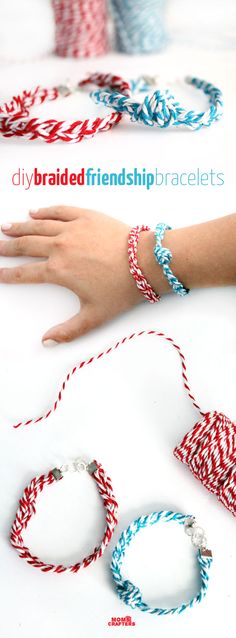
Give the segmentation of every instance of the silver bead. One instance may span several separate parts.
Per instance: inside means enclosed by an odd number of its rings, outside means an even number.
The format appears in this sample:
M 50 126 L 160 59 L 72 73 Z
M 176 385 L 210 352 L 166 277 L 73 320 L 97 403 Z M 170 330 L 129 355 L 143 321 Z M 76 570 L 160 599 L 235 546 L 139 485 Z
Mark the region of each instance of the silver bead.
M 199 548 L 205 546 L 206 546 L 206 536 L 204 531 L 203 528 L 196 526 L 193 528 L 192 535 L 192 542 L 194 546 Z

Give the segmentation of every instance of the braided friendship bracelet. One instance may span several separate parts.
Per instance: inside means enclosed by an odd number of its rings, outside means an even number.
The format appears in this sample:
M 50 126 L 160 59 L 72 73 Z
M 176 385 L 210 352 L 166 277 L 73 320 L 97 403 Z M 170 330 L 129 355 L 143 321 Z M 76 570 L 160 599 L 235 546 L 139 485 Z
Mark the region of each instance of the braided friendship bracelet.
M 105 117 L 101 118 L 71 121 L 58 121 L 51 118 L 44 121 L 38 118 L 30 118 L 30 110 L 33 106 L 42 104 L 46 101 L 52 101 L 60 97 L 66 97 L 83 87 L 89 84 L 95 84 L 101 87 L 108 86 L 112 89 L 117 90 L 117 88 L 126 94 L 130 87 L 130 84 L 118 76 L 110 74 L 103 74 L 95 73 L 82 80 L 73 88 L 63 85 L 49 89 L 38 87 L 29 91 L 25 91 L 20 95 L 13 97 L 11 101 L 0 107 L 0 133 L 5 137 L 25 137 L 30 140 L 41 139 L 48 143 L 60 141 L 71 143 L 75 143 L 79 142 L 85 138 L 93 137 L 96 133 L 109 130 L 111 127 L 119 122 L 121 118 L 121 114 L 114 111 Z
M 163 90 L 155 90 L 151 97 L 147 95 L 142 103 L 138 102 L 132 97 L 133 93 L 131 89 L 128 96 L 121 91 L 112 91 L 105 89 L 92 91 L 91 96 L 97 104 L 101 103 L 112 108 L 120 113 L 129 115 L 132 122 L 140 122 L 149 126 L 156 126 L 162 128 L 166 128 L 170 126 L 180 126 L 184 125 L 192 130 L 197 130 L 203 127 L 209 127 L 213 122 L 218 120 L 223 115 L 223 100 L 221 91 L 210 83 L 194 77 L 186 77 L 185 82 L 203 91 L 209 98 L 210 107 L 207 111 L 196 112 L 182 107 L 170 92 L 169 89 Z M 155 78 L 149 78 L 145 76 L 131 83 L 134 91 L 147 91 L 150 86 L 156 84 Z
M 132 607 L 151 614 L 163 615 L 174 614 L 180 614 L 187 609 L 193 607 L 195 603 L 200 603 L 205 596 L 208 588 L 209 574 L 208 574 L 212 561 L 212 551 L 206 548 L 206 538 L 204 530 L 198 526 L 194 517 L 170 511 L 162 511 L 158 512 L 154 512 L 148 515 L 140 517 L 132 522 L 126 530 L 122 534 L 113 552 L 112 556 L 111 569 L 116 588 L 117 593 L 123 602 Z M 167 608 L 151 607 L 143 601 L 140 589 L 128 580 L 124 580 L 121 574 L 121 568 L 126 551 L 126 549 L 139 531 L 160 521 L 165 522 L 176 522 L 185 527 L 185 531 L 191 538 L 193 544 L 198 550 L 196 555 L 200 571 L 201 585 L 199 592 L 188 602 L 177 607 Z
M 23 495 L 20 500 L 15 519 L 11 529 L 10 540 L 12 545 L 17 551 L 20 557 L 27 561 L 32 566 L 38 568 L 44 572 L 52 572 L 61 573 L 67 571 L 73 573 L 77 573 L 80 569 L 88 566 L 102 556 L 106 547 L 110 541 L 117 523 L 117 513 L 118 505 L 114 496 L 110 479 L 106 474 L 102 466 L 95 461 L 86 464 L 83 460 L 79 459 L 70 465 L 65 465 L 60 468 L 52 469 L 48 474 L 33 478 L 31 482 L 25 489 Z M 27 527 L 32 515 L 36 513 L 36 503 L 38 496 L 43 490 L 45 486 L 50 485 L 62 479 L 65 472 L 70 471 L 79 472 L 86 469 L 93 479 L 94 479 L 103 502 L 106 512 L 106 527 L 103 538 L 99 546 L 96 546 L 92 553 L 83 559 L 82 561 L 70 566 L 47 564 L 32 554 L 24 543 L 22 533 Z
M 49 418 L 52 413 L 56 411 L 61 401 L 67 385 L 73 375 L 84 367 L 115 351 L 122 345 L 142 336 L 154 336 L 163 339 L 176 350 L 180 358 L 184 387 L 193 405 L 200 413 L 201 419 L 174 450 L 174 455 L 189 467 L 196 478 L 202 482 L 205 487 L 216 495 L 218 500 L 236 517 L 236 425 L 223 414 L 216 411 L 202 411 L 190 388 L 187 374 L 185 357 L 179 346 L 175 343 L 173 339 L 160 332 L 153 330 L 143 330 L 125 337 L 103 351 L 80 362 L 68 372 L 63 382 L 56 399 L 47 412 L 40 416 L 21 421 L 14 425 L 14 428 L 36 424 Z
M 156 294 L 152 287 L 148 282 L 141 270 L 138 264 L 137 257 L 137 252 L 139 236 L 140 232 L 151 230 L 148 226 L 142 225 L 141 226 L 137 226 L 131 229 L 128 239 L 128 256 L 130 272 L 138 288 L 144 296 L 150 303 L 154 303 L 160 300 L 160 295 Z
M 189 289 L 186 289 L 173 273 L 170 267 L 170 263 L 172 259 L 172 254 L 170 250 L 162 246 L 162 242 L 166 230 L 171 230 L 171 227 L 163 223 L 158 223 L 155 230 L 155 234 L 156 244 L 154 250 L 154 255 L 157 262 L 163 270 L 164 275 L 173 291 L 179 295 L 184 296 L 189 293 Z

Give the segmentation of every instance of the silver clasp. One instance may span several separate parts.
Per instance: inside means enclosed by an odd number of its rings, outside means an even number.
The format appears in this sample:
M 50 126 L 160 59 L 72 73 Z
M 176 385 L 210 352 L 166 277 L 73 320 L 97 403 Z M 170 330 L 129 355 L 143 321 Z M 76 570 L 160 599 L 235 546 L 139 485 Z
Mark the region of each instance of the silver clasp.
M 81 472 L 85 470 L 87 470 L 87 464 L 83 459 L 79 458 L 77 459 L 76 459 L 70 463 L 66 464 L 64 464 L 59 468 L 61 473 L 63 474 L 67 472 Z
M 151 76 L 149 75 L 143 75 L 139 78 L 141 79 L 147 84 L 150 86 L 158 86 L 158 85 L 160 81 L 160 75 Z
M 91 461 L 90 463 L 86 463 L 83 459 L 79 457 L 73 461 L 67 464 L 63 464 L 62 466 L 58 468 L 54 468 L 52 471 L 53 476 L 56 481 L 60 480 L 64 475 L 65 473 L 70 472 L 75 473 L 73 472 L 78 472 L 78 473 L 82 472 L 86 470 L 90 475 L 93 475 L 97 470 L 99 466 L 97 465 L 96 461 Z
M 213 556 L 211 550 L 207 549 L 207 541 L 206 534 L 203 528 L 198 525 L 196 521 L 195 517 L 188 517 L 185 523 L 185 533 L 191 537 L 192 544 L 197 548 L 198 548 L 202 556 L 210 558 Z
M 63 84 L 59 85 L 56 87 L 61 97 L 65 97 L 74 93 L 78 90 L 78 85 L 73 85 L 71 81 L 69 80 L 68 80 Z

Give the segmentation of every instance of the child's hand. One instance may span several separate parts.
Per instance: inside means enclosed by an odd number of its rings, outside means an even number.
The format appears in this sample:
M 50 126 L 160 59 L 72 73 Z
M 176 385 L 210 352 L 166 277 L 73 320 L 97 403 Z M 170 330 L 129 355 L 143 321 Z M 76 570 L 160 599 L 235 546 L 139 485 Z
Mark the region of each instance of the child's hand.
M 129 226 L 108 216 L 84 209 L 57 206 L 32 212 L 30 222 L 3 225 L 1 230 L 13 239 L 0 242 L 0 256 L 33 256 L 41 259 L 30 264 L 10 268 L 0 268 L 0 283 L 52 283 L 67 287 L 78 296 L 81 304 L 80 312 L 69 320 L 49 330 L 43 337 L 43 344 L 49 345 L 74 339 L 142 301 L 143 295 L 138 289 L 129 271 L 128 258 L 128 242 Z M 179 280 L 188 288 L 230 285 L 236 285 L 236 259 L 235 255 L 236 235 L 236 213 L 215 220 L 165 233 L 165 247 L 170 249 L 173 256 L 171 263 L 173 271 Z M 172 290 L 161 268 L 156 262 L 153 253 L 155 242 L 154 232 L 140 233 L 138 247 L 138 263 L 143 273 L 153 289 L 161 295 Z
M 110 319 L 119 313 L 142 301 L 143 297 L 137 288 L 129 272 L 127 246 L 129 227 L 125 224 L 110 217 L 84 209 L 59 206 L 57 207 L 43 208 L 30 213 L 31 218 L 28 222 L 2 226 L 2 231 L 14 239 L 0 242 L 0 255 L 9 256 L 26 255 L 43 259 L 26 265 L 0 269 L 0 283 L 52 283 L 67 287 L 78 296 L 81 304 L 80 312 L 67 321 L 49 330 L 43 337 L 43 344 L 48 345 L 60 342 L 70 341 Z M 152 233 L 143 233 L 147 237 L 140 239 L 140 243 L 152 239 Z

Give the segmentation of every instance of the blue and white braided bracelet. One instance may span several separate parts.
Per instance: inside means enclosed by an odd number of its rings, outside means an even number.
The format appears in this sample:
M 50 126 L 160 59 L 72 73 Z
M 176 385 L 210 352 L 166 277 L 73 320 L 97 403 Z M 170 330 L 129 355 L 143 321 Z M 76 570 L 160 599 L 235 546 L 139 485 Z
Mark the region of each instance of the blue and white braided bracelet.
M 162 246 L 162 242 L 166 230 L 171 230 L 170 226 L 164 223 L 158 223 L 155 230 L 155 235 L 156 243 L 154 249 L 154 255 L 157 262 L 163 270 L 163 273 L 167 280 L 169 284 L 172 288 L 175 293 L 181 296 L 184 296 L 189 293 L 189 289 L 185 288 L 184 286 L 177 278 L 173 273 L 170 267 L 170 263 L 172 259 L 172 254 L 170 250 Z
M 209 569 L 212 563 L 212 554 L 210 550 L 206 548 L 206 538 L 204 530 L 198 526 L 194 517 L 170 511 L 162 511 L 152 513 L 134 520 L 126 530 L 122 534 L 112 554 L 111 570 L 118 595 L 121 599 L 125 603 L 134 609 L 136 608 L 147 613 L 161 615 L 176 614 L 180 614 L 187 609 L 193 607 L 195 603 L 200 603 L 205 596 L 208 588 L 209 574 Z M 167 522 L 174 521 L 185 527 L 185 531 L 191 538 L 193 544 L 197 549 L 197 559 L 200 570 L 201 586 L 199 592 L 188 602 L 177 607 L 167 608 L 151 607 L 143 601 L 140 589 L 128 580 L 124 580 L 121 574 L 121 568 L 126 550 L 137 533 L 143 529 L 160 521 Z
M 166 128 L 170 126 L 185 126 L 193 130 L 197 130 L 203 127 L 209 127 L 213 122 L 218 120 L 223 115 L 223 99 L 222 92 L 210 83 L 195 77 L 186 77 L 185 81 L 198 89 L 202 90 L 209 98 L 210 107 L 205 111 L 197 112 L 193 110 L 189 110 L 181 106 L 168 89 L 163 90 L 157 89 L 150 97 L 147 95 L 142 103 L 135 100 L 133 96 L 133 91 L 147 91 L 155 82 L 155 78 L 142 77 L 135 81 L 131 81 L 132 90 L 128 96 L 120 92 L 101 89 L 93 91 L 90 95 L 94 99 L 96 103 L 102 103 L 118 112 L 130 115 L 131 121 L 138 121 L 149 126 L 156 126 L 162 128 Z

